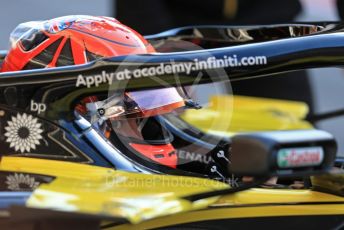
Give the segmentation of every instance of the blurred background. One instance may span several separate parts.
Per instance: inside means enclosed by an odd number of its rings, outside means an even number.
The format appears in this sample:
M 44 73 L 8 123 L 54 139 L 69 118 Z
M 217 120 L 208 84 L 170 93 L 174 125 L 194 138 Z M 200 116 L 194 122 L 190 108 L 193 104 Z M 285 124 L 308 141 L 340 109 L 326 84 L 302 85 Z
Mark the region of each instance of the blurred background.
M 206 24 L 256 24 L 285 23 L 295 21 L 338 21 L 344 13 L 342 8 L 343 0 L 262 0 L 258 1 L 246 0 L 208 0 L 204 1 L 194 0 L 175 0 L 171 1 L 157 0 L 97 0 L 61 0 L 57 1 L 35 0 L 18 0 L 14 1 L 8 0 L 2 0 L 0 11 L 0 50 L 8 49 L 9 36 L 12 30 L 20 23 L 25 21 L 50 19 L 55 17 L 74 14 L 82 14 L 114 16 L 121 21 L 144 35 L 153 34 L 171 28 L 189 25 Z M 304 101 L 310 106 L 311 112 L 315 114 L 344 107 L 344 71 L 340 69 L 329 68 L 309 70 L 290 74 L 285 74 L 279 77 L 272 77 L 236 83 L 232 85 L 234 94 L 298 100 Z M 340 148 L 340 152 L 344 157 L 344 117 L 320 122 L 318 126 L 333 133 L 337 138 Z

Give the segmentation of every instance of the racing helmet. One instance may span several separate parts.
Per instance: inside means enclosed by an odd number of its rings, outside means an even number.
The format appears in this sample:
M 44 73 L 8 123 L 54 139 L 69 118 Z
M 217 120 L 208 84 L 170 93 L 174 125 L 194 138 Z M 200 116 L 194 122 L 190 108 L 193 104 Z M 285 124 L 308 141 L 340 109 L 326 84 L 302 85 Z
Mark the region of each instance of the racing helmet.
M 154 48 L 138 33 L 110 17 L 98 17 L 79 15 L 75 16 L 67 16 L 44 21 L 22 23 L 12 32 L 10 41 L 11 47 L 1 67 L 2 72 L 55 67 L 83 64 L 100 58 L 134 54 L 142 54 L 155 52 Z M 99 132 L 117 148 L 122 144 L 122 152 L 129 154 L 137 160 L 144 159 L 159 165 L 176 168 L 177 162 L 177 155 L 172 145 L 173 135 L 157 121 L 158 115 L 172 112 L 190 103 L 183 89 L 171 87 L 169 88 L 130 92 L 126 91 L 115 91 L 111 94 L 103 95 L 95 95 L 84 97 L 76 107 L 76 112 L 89 119 Z
M 83 64 L 97 59 L 103 57 L 109 57 L 133 54 L 138 54 L 154 52 L 154 48 L 139 34 L 130 28 L 122 24 L 114 18 L 106 17 L 98 17 L 79 15 L 61 17 L 45 21 L 36 21 L 23 23 L 15 28 L 10 37 L 10 49 L 1 67 L 1 72 L 15 71 L 22 70 Z

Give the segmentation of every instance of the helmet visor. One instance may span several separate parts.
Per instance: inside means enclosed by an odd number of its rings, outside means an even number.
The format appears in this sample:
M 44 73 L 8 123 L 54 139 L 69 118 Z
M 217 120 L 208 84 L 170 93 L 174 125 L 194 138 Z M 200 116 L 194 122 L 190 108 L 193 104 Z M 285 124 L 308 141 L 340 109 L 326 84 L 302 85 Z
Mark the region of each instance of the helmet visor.
M 190 103 L 191 99 L 186 96 L 185 92 L 181 89 L 170 87 L 171 88 L 156 89 L 140 91 L 116 93 L 105 99 L 94 103 L 90 103 L 86 104 L 87 110 L 92 112 L 92 117 L 97 116 L 97 120 L 100 117 L 105 120 L 110 119 L 141 118 L 148 117 L 168 113 L 185 106 Z

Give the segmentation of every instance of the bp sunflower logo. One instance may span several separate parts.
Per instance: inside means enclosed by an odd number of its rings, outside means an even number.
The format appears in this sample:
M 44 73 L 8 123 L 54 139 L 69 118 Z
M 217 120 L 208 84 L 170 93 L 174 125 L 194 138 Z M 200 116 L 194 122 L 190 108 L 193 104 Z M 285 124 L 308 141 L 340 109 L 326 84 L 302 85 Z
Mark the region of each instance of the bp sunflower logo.
M 17 174 L 16 172 L 15 174 L 7 176 L 6 178 L 6 182 L 8 190 L 15 191 L 31 191 L 35 189 L 39 186 L 40 183 L 36 181 L 34 177 L 32 177 L 29 175 L 25 175 L 21 173 Z
M 33 118 L 32 115 L 28 115 L 25 113 L 21 115 L 18 112 L 17 116 L 13 116 L 10 121 L 7 122 L 7 126 L 5 128 L 6 131 L 4 135 L 7 137 L 6 142 L 10 143 L 10 148 L 14 148 L 16 152 L 17 151 L 24 153 L 25 151 L 29 152 L 33 149 L 36 149 L 36 145 L 40 145 L 40 140 L 44 138 L 40 135 L 43 131 L 41 128 L 42 125 L 37 121 L 37 118 Z

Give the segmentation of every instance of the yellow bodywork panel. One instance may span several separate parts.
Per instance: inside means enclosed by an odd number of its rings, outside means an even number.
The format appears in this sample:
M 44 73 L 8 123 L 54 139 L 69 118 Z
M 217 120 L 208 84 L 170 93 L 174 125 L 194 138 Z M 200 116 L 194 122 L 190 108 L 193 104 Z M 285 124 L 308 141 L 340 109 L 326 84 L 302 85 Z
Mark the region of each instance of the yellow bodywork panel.
M 105 217 L 123 218 L 136 225 L 124 225 L 128 227 L 150 228 L 194 221 L 227 218 L 241 218 L 265 216 L 308 215 L 321 215 L 344 214 L 344 197 L 308 190 L 272 189 L 252 189 L 225 196 L 206 199 L 193 203 L 181 198 L 193 194 L 227 188 L 227 184 L 208 179 L 179 176 L 142 174 L 125 172 L 108 168 L 67 162 L 19 157 L 3 157 L 0 162 L 0 170 L 16 173 L 31 173 L 57 177 L 53 181 L 47 184 L 41 184 L 33 193 L 27 201 L 27 207 L 57 210 L 67 212 L 77 212 Z M 321 204 L 324 202 L 339 202 L 334 204 Z M 314 203 L 319 203 L 316 208 L 314 210 Z
M 240 205 L 257 204 L 278 203 L 289 203 L 312 202 L 325 202 L 344 201 L 344 198 L 339 196 L 318 192 L 307 189 L 271 189 L 255 188 L 249 190 L 238 193 L 221 197 L 220 199 L 215 202 L 212 206 L 216 206 L 218 207 L 226 204 L 226 206 L 231 205 Z M 342 206 L 343 208 L 342 213 L 344 213 L 344 203 Z
M 191 124 L 208 133 L 220 135 L 230 136 L 237 132 L 281 130 L 312 129 L 312 125 L 308 122 L 304 120 L 308 112 L 308 107 L 305 103 L 292 101 L 271 99 L 242 96 L 217 95 L 211 97 L 209 107 L 198 110 L 186 110 L 184 114 L 181 117 L 186 121 Z
M 47 208 L 55 210 L 101 215 L 111 217 L 118 217 L 127 219 L 130 223 L 136 223 L 144 220 L 177 213 L 203 208 L 216 201 L 216 198 L 206 199 L 195 203 L 179 198 L 196 193 L 226 188 L 229 185 L 212 180 L 191 177 L 160 175 L 155 175 L 136 173 L 132 173 L 106 168 L 81 164 L 57 161 L 17 157 L 4 157 L 1 159 L 0 170 L 5 171 L 12 171 L 18 173 L 22 172 L 47 175 L 57 177 L 50 183 L 41 185 L 33 193 L 27 202 L 27 207 L 42 208 Z
M 252 218 L 268 217 L 291 216 L 327 215 L 344 215 L 344 198 L 337 196 L 309 190 L 270 189 L 262 189 L 256 188 L 230 195 L 224 196 L 217 200 L 214 204 L 210 205 L 208 209 L 196 210 L 171 216 L 154 219 L 143 222 L 137 225 L 126 224 L 111 228 L 112 230 L 127 229 L 149 229 L 165 227 L 181 224 L 201 221 L 227 219 L 239 219 Z

